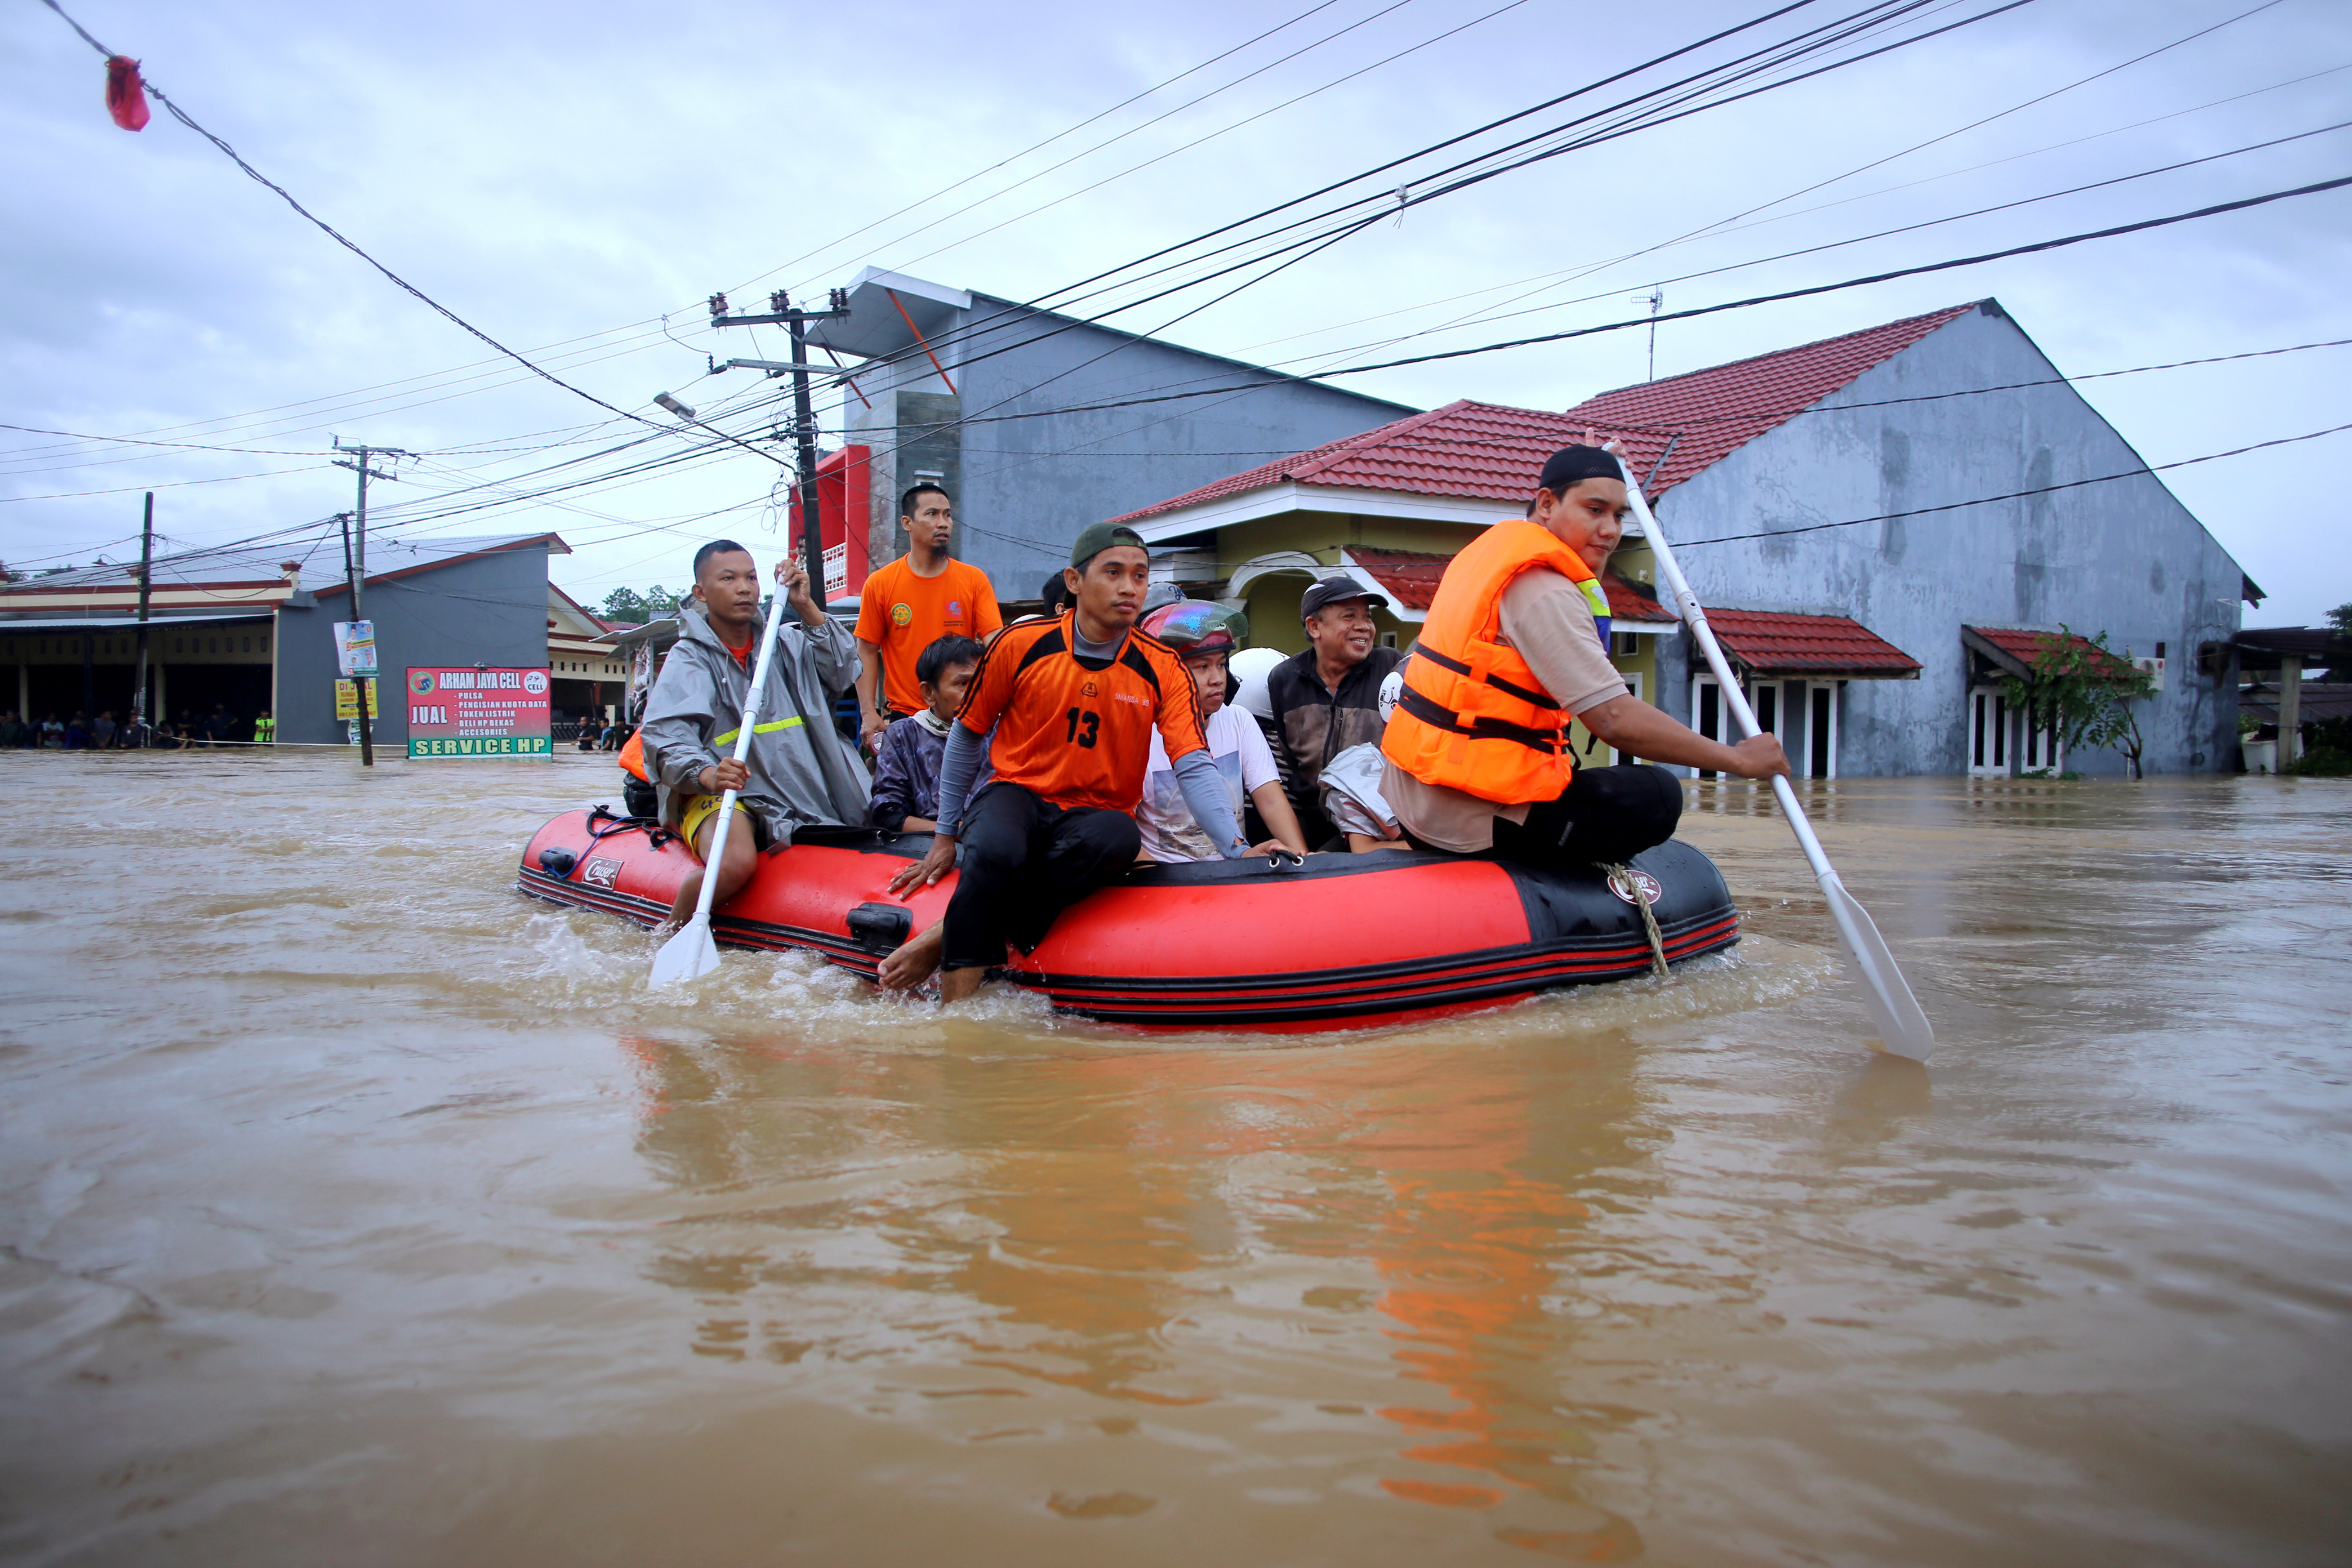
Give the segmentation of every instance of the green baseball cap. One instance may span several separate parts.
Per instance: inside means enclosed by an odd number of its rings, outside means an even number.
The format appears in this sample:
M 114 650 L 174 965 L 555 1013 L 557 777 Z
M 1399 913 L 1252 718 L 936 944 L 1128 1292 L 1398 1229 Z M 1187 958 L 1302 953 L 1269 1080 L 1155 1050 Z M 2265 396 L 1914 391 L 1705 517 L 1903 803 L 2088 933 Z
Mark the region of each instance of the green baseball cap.
M 1110 522 L 1100 522 L 1086 528 L 1077 535 L 1071 551 L 1070 564 L 1082 570 L 1103 550 L 1122 545 L 1149 549 L 1144 540 L 1137 531 L 1127 525 Z

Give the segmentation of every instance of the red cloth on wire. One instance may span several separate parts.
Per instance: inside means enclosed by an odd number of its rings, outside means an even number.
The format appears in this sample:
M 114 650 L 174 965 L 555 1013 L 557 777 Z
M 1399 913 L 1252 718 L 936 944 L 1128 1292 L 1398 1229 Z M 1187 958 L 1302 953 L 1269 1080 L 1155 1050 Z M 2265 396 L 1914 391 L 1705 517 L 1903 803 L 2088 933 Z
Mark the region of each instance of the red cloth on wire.
M 151 116 L 139 71 L 139 62 L 128 57 L 115 55 L 107 59 L 108 78 L 105 97 L 110 114 L 118 127 L 133 132 L 141 131 L 149 123 Z

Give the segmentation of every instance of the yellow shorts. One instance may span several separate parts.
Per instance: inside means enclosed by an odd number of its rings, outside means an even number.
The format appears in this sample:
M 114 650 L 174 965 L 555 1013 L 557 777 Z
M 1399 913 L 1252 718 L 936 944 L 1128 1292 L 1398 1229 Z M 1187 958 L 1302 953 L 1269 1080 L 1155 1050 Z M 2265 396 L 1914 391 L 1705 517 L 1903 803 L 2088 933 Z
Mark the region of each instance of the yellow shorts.
M 722 795 L 696 795 L 684 810 L 680 824 L 680 831 L 690 851 L 694 850 L 696 838 L 704 825 L 716 816 Z M 734 809 L 745 821 L 738 822 L 730 833 L 730 837 L 748 828 L 753 835 L 754 847 L 765 847 L 767 835 L 760 818 L 738 799 Z

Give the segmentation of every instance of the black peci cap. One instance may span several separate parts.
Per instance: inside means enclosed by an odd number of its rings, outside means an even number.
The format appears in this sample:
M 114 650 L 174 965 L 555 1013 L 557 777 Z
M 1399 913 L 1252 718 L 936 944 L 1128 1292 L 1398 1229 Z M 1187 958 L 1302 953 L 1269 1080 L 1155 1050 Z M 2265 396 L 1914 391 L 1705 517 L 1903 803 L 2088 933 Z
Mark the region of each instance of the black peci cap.
M 1350 577 L 1332 576 L 1318 580 L 1307 589 L 1302 598 L 1301 608 L 1302 621 L 1329 605 L 1352 599 L 1365 599 L 1371 609 L 1387 609 L 1390 603 L 1383 595 L 1366 588 Z
M 1578 482 L 1595 478 L 1622 480 L 1624 474 L 1615 455 L 1595 447 L 1576 444 L 1555 452 L 1543 465 L 1538 486 L 1559 497 Z

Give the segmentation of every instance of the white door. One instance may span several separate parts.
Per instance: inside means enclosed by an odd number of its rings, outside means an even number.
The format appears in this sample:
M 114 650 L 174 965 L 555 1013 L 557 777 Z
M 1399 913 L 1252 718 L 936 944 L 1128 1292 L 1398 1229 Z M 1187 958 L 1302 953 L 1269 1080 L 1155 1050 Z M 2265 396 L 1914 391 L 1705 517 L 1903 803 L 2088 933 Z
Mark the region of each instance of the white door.
M 1968 702 L 1967 771 L 1970 776 L 2007 776 L 2011 773 L 2010 756 L 2011 717 L 2006 698 L 1999 689 L 1980 686 L 1970 690 Z
M 1760 730 L 1781 739 L 1797 777 L 1837 777 L 1838 721 L 1834 682 L 1749 681 L 1741 685 Z M 1738 725 L 1725 708 L 1717 683 L 1710 677 L 1700 677 L 1694 682 L 1690 728 L 1709 739 L 1734 744 L 1740 738 Z M 1694 770 L 1699 778 L 1716 777 L 1710 770 Z

